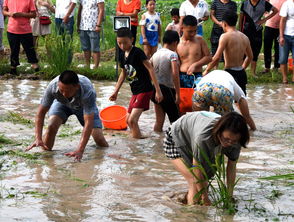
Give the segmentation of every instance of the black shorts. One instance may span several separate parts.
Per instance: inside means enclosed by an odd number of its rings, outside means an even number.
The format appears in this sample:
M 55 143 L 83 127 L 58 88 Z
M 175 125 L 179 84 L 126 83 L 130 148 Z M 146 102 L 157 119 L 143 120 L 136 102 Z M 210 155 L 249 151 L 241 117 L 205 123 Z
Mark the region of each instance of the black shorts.
M 259 31 L 255 32 L 244 31 L 244 33 L 249 39 L 253 54 L 253 61 L 257 62 L 259 54 L 262 47 L 262 30 Z
M 246 95 L 247 93 L 246 92 L 247 76 L 247 75 L 244 69 L 240 70 L 225 69 L 225 71 L 229 72 L 233 77 L 237 83 L 241 88 L 245 94 Z
M 175 96 L 176 94 L 175 89 L 167 87 L 167 86 L 161 84 L 159 85 L 163 96 L 163 100 L 158 104 L 155 100 L 155 89 L 154 91 L 154 95 L 153 95 L 151 100 L 156 104 L 160 105 L 165 113 L 167 114 L 170 122 L 171 123 L 175 122 L 180 116 L 179 110 L 178 107 L 175 102 L 176 97 Z

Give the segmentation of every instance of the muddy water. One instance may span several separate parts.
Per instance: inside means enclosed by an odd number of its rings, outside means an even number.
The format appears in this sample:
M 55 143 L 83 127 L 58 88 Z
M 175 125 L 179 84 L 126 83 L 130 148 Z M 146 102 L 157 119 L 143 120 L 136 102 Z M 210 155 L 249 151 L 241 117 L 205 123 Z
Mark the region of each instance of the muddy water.
M 248 86 L 248 97 L 250 109 L 259 130 L 253 133 L 248 149 L 243 149 L 238 165 L 238 175 L 240 179 L 236 187 L 235 193 L 238 211 L 233 215 L 227 215 L 223 212 L 212 207 L 192 207 L 182 206 L 176 198 L 186 191 L 186 185 L 184 181 L 164 156 L 161 145 L 163 136 L 152 132 L 154 120 L 153 108 L 149 111 L 143 113 L 140 123 L 143 133 L 150 137 L 144 140 L 136 140 L 127 138 L 127 131 L 105 131 L 106 137 L 110 144 L 109 148 L 105 149 L 95 148 L 94 141 L 90 140 L 81 163 L 77 163 L 63 154 L 75 148 L 78 142 L 81 128 L 75 117 L 71 117 L 66 125 L 62 127 L 57 138 L 53 152 L 43 152 L 38 163 L 20 158 L 5 156 L 0 157 L 0 162 L 5 161 L 1 169 L 0 194 L 0 221 L 81 221 L 85 222 L 92 221 L 272 221 L 294 221 L 294 189 L 285 180 L 275 181 L 265 181 L 258 178 L 280 174 L 293 173 L 294 163 L 294 115 L 291 111 L 290 106 L 294 107 L 294 86 L 274 85 Z M 24 117 L 33 120 L 40 99 L 48 82 L 42 81 L 0 81 L 0 116 L 10 111 L 18 113 Z M 18 142 L 18 146 L 6 146 L 1 149 L 23 149 L 33 141 L 34 132 L 32 128 L 19 124 L 13 124 L 9 122 L 1 122 L 0 133 Z M 97 104 L 101 108 L 114 104 L 107 99 L 114 88 L 115 82 L 96 82 L 95 87 L 98 95 Z M 126 83 L 120 92 L 117 104 L 127 106 L 130 95 L 129 87 Z M 41 152 L 38 148 L 30 152 Z

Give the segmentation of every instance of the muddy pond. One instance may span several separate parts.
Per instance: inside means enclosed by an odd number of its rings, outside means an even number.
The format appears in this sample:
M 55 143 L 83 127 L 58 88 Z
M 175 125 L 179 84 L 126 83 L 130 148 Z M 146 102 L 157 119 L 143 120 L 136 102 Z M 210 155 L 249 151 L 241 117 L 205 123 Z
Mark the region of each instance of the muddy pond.
M 105 130 L 105 135 L 111 147 L 104 149 L 96 148 L 93 139 L 89 141 L 81 163 L 75 162 L 63 154 L 74 149 L 79 141 L 82 128 L 74 116 L 61 128 L 57 136 L 53 152 L 43 152 L 39 147 L 27 153 L 22 152 L 34 139 L 33 121 L 41 97 L 48 83 L 44 81 L 16 80 L 0 81 L 0 136 L 10 140 L 0 142 L 0 222 L 21 221 L 72 221 L 76 222 L 107 221 L 174 221 L 178 222 L 187 221 L 207 222 L 212 221 L 294 221 L 294 183 L 293 176 L 263 180 L 259 178 L 294 173 L 294 111 L 294 85 L 248 85 L 249 107 L 258 129 L 252 136 L 247 149 L 243 149 L 237 166 L 237 177 L 240 178 L 235 189 L 235 193 L 237 211 L 232 215 L 214 207 L 186 206 L 179 203 L 177 197 L 186 191 L 186 184 L 182 177 L 165 157 L 162 148 L 163 134 L 157 134 L 152 131 L 155 118 L 153 109 L 143 113 L 139 123 L 144 134 L 148 135 L 149 139 L 137 140 L 128 138 L 127 131 L 117 131 Z M 114 88 L 115 82 L 102 82 L 94 82 L 97 93 L 97 104 L 100 109 L 115 104 L 107 100 Z M 124 84 L 116 103 L 127 107 L 130 96 L 129 86 Z M 165 128 L 169 125 L 166 121 Z

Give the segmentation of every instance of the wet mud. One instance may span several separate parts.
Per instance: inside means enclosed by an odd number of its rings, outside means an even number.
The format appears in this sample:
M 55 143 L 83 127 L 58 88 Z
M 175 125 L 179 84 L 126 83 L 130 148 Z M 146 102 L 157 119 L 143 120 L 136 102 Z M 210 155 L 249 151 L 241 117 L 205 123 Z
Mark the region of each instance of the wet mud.
M 294 109 L 294 85 L 248 85 L 248 98 L 250 110 L 258 129 L 252 136 L 248 148 L 243 149 L 237 166 L 238 170 L 237 175 L 240 179 L 235 188 L 235 196 L 237 203 L 237 212 L 233 215 L 228 215 L 223 211 L 213 207 L 187 206 L 181 203 L 186 191 L 186 184 L 182 177 L 165 157 L 163 152 L 162 145 L 163 134 L 159 134 L 152 131 L 155 118 L 153 107 L 148 111 L 143 113 L 139 123 L 144 135 L 149 135 L 148 139 L 136 140 L 128 137 L 128 131 L 105 130 L 105 135 L 111 147 L 105 149 L 97 148 L 93 140 L 89 141 L 81 163 L 75 162 L 63 154 L 76 148 L 80 137 L 81 127 L 74 116 L 70 117 L 67 123 L 60 129 L 52 152 L 43 152 L 39 147 L 29 152 L 30 156 L 20 156 L 15 150 L 23 150 L 34 141 L 34 129 L 31 123 L 12 121 L 8 114 L 15 113 L 25 119 L 33 121 L 39 102 L 48 82 L 44 81 L 16 80 L 0 81 L 0 134 L 13 141 L 11 144 L 1 144 L 0 153 L 5 150 L 12 150 L 16 152 L 0 156 L 0 221 L 81 221 L 85 222 L 94 221 L 209 221 L 294 221 L 294 181 L 289 179 L 271 180 L 263 180 L 259 178 L 283 174 L 293 174 L 294 164 L 294 114 L 291 110 L 291 105 Z M 102 82 L 95 82 L 95 87 L 97 91 L 97 105 L 101 109 L 115 103 L 107 101 L 115 86 L 114 82 Z M 130 96 L 129 86 L 124 84 L 116 103 L 127 107 Z M 166 120 L 165 128 L 169 125 Z

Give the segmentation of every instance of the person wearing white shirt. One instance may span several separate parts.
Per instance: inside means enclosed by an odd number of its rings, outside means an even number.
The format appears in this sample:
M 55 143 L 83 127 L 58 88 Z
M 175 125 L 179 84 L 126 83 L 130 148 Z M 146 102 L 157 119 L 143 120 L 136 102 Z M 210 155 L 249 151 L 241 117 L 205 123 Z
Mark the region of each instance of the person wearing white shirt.
M 209 12 L 209 8 L 208 3 L 204 0 L 186 0 L 181 4 L 179 13 L 180 17 L 180 25 L 182 25 L 183 18 L 188 15 L 192 15 L 193 16 L 197 19 L 197 23 L 199 24 L 200 22 L 208 20 L 210 14 Z M 198 25 L 197 29 L 197 34 L 201 36 L 203 36 L 203 30 L 202 25 Z
M 243 91 L 233 78 L 228 72 L 220 70 L 214 70 L 203 77 L 198 83 L 195 90 L 193 97 L 193 105 L 192 107 L 193 111 L 198 111 L 205 110 L 209 111 L 211 105 L 214 109 L 214 112 L 223 115 L 234 110 L 233 107 L 233 102 L 235 101 L 241 113 L 252 130 L 255 130 L 256 128 L 255 124 L 249 112 L 248 104 L 245 95 Z
M 74 10 L 77 3 L 77 0 L 56 0 L 55 16 L 55 20 L 56 28 L 59 34 L 63 34 L 65 31 L 72 36 L 73 35 L 74 17 Z
M 288 1 L 284 2 L 281 8 L 280 13 L 280 17 L 281 15 L 279 30 L 280 30 L 279 41 L 280 46 L 279 47 L 280 54 L 279 57 L 280 68 L 282 73 L 283 79 L 283 83 L 286 84 L 288 83 L 287 76 L 287 70 L 288 72 L 287 66 L 289 53 L 291 50 L 292 54 L 292 58 L 294 63 L 294 9 L 294 0 L 286 0 Z M 294 69 L 292 69 L 292 83 L 294 83 Z

